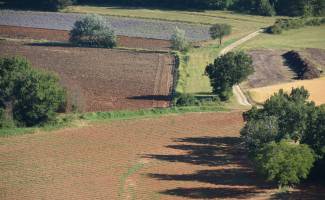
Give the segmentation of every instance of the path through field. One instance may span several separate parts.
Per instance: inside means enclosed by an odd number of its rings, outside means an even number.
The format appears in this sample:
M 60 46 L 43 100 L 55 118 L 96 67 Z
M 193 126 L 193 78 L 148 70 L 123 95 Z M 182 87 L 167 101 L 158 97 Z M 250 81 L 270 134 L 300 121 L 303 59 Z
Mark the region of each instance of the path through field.
M 263 30 L 259 30 L 257 31 L 252 33 L 244 37 L 228 46 L 222 50 L 219 54 L 219 55 L 223 55 L 231 51 L 240 45 L 255 37 L 259 35 Z M 247 106 L 251 106 L 251 105 L 241 89 L 238 85 L 235 85 L 233 88 L 233 92 L 236 97 L 236 98 L 240 105 Z

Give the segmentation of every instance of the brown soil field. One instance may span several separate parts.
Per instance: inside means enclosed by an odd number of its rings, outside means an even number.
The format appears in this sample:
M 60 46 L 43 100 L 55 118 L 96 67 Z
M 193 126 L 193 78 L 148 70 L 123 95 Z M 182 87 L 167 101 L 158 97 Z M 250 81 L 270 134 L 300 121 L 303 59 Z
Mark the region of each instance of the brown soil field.
M 277 50 L 252 50 L 247 53 L 252 56 L 254 69 L 255 69 L 255 73 L 248 78 L 248 87 L 251 88 L 262 87 L 281 83 L 290 82 L 297 76 L 285 63 L 285 59 L 281 56 L 286 52 Z
M 302 53 L 302 55 L 305 55 L 307 59 L 309 59 L 313 62 L 318 66 L 325 72 L 325 50 L 323 49 L 306 48 Z
M 69 105 L 76 104 L 81 111 L 106 111 L 124 109 L 133 109 L 157 107 L 165 107 L 169 106 L 173 78 L 172 74 L 173 68 L 173 58 L 170 54 L 150 53 L 142 53 L 133 51 L 101 49 L 95 48 L 85 48 L 50 46 L 27 44 L 18 42 L 0 41 L 0 56 L 4 57 L 20 55 L 27 58 L 35 67 L 52 71 L 58 74 L 62 83 L 67 89 L 70 97 Z
M 111 200 L 124 199 L 139 199 L 143 200 L 164 199 L 168 200 L 191 199 L 324 199 L 324 188 L 305 186 L 301 189 L 297 189 L 285 195 L 286 198 L 280 198 L 275 186 L 264 182 L 258 178 L 246 155 L 239 137 L 239 131 L 243 124 L 241 111 L 229 113 L 192 113 L 181 115 L 172 115 L 150 119 L 141 119 L 121 121 L 106 123 L 90 123 L 78 128 L 68 128 L 48 133 L 43 132 L 27 135 L 4 138 L 0 139 L 0 198 L 4 200 L 22 199 L 27 200 L 50 199 L 107 199 Z
M 63 42 L 68 42 L 69 38 L 69 33 L 68 31 L 48 29 L 44 29 L 25 27 L 8 26 L 0 25 L 0 37 L 18 39 L 26 39 L 43 40 Z M 154 50 L 166 50 L 166 51 L 170 50 L 171 42 L 166 40 L 150 39 L 136 37 L 118 36 L 118 46 L 122 47 L 131 48 L 136 48 Z

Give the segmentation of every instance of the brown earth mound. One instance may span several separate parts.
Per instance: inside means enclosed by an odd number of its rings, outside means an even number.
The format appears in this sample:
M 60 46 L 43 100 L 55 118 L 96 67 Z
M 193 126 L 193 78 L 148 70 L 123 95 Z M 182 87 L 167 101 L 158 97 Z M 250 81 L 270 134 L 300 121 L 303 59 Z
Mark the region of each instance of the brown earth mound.
M 313 62 L 308 59 L 303 57 L 300 52 L 294 51 L 290 51 L 284 54 L 283 55 L 285 59 L 286 59 L 288 64 L 295 70 L 298 75 L 299 78 L 304 80 L 305 79 L 310 79 L 319 78 L 321 74 L 320 70 L 319 70 Z
M 63 42 L 69 42 L 69 33 L 68 31 L 48 29 L 31 28 L 27 27 L 22 27 L 8 26 L 0 25 L 0 37 L 10 38 L 17 39 L 24 39 L 45 40 Z M 162 50 L 169 51 L 171 46 L 170 41 L 166 40 L 153 39 L 149 39 L 136 37 L 118 36 L 118 44 L 120 47 L 133 48 L 145 49 L 154 50 Z
M 35 67 L 52 71 L 58 74 L 62 83 L 68 90 L 70 108 L 73 103 L 82 111 L 105 111 L 125 109 L 133 109 L 157 107 L 165 107 L 169 106 L 171 89 L 173 80 L 172 73 L 174 59 L 170 54 L 147 53 L 143 53 L 131 51 L 102 49 L 94 48 L 85 48 L 50 46 L 45 46 L 34 44 L 25 44 L 17 42 L 0 41 L 0 57 L 17 56 L 22 56 L 27 58 Z

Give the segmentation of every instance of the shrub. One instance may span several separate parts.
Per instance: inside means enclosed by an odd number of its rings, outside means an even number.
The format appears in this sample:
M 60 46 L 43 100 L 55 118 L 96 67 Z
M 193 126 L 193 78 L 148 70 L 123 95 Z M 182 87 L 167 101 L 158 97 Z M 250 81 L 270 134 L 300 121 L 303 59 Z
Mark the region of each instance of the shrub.
M 171 37 L 172 48 L 173 50 L 182 51 L 188 51 L 190 47 L 190 44 L 186 37 L 186 32 L 183 30 L 176 27 L 174 32 Z
M 16 99 L 14 103 L 13 113 L 14 119 L 18 121 L 21 125 L 30 126 L 39 125 L 54 120 L 57 111 L 58 111 L 64 107 L 66 102 L 66 92 L 59 84 L 58 78 L 52 74 L 33 70 L 31 70 L 22 80 L 18 80 L 14 90 L 14 94 Z
M 243 52 L 230 52 L 226 54 L 216 59 L 215 59 L 214 63 L 210 64 L 206 67 L 205 74 L 209 77 L 211 85 L 213 89 L 213 92 L 219 96 L 221 100 L 228 100 L 232 94 L 232 89 L 233 85 L 237 84 L 245 80 L 248 76 L 254 72 L 254 69 L 252 65 L 252 58 L 248 55 Z
M 265 119 L 253 120 L 249 121 L 241 131 L 241 136 L 248 150 L 253 154 L 255 153 L 262 148 L 265 144 L 278 140 L 279 133 L 278 132 L 278 125 L 277 118 L 272 116 L 270 117 L 266 117 Z
M 290 185 L 297 184 L 303 179 L 307 178 L 315 160 L 313 151 L 306 145 L 301 144 L 299 145 L 289 141 L 282 141 L 278 143 L 273 142 L 265 146 L 257 155 L 255 159 L 258 167 L 259 171 L 266 176 L 269 181 L 276 181 L 280 187 Z
M 200 104 L 199 100 L 193 95 L 191 94 L 177 94 L 177 95 L 174 99 L 174 105 L 179 106 L 195 106 L 200 105 Z
M 219 39 L 219 43 L 221 46 L 222 42 L 222 39 L 226 36 L 231 34 L 231 26 L 227 24 L 214 24 L 216 25 L 212 25 L 209 30 L 211 38 L 214 39 Z
M 88 15 L 84 17 L 80 20 L 75 22 L 73 29 L 70 32 L 70 41 L 75 44 L 80 45 L 86 46 L 97 47 L 112 48 L 116 46 L 116 38 L 115 34 L 110 25 L 106 22 L 104 18 L 98 15 L 91 14 L 93 15 Z
M 12 57 L 14 58 L 4 58 L 0 59 L 0 107 L 4 107 L 5 102 L 12 101 L 13 99 L 13 90 L 17 81 L 17 80 L 21 80 L 31 68 L 30 64 L 28 63 L 26 59 L 17 57 Z

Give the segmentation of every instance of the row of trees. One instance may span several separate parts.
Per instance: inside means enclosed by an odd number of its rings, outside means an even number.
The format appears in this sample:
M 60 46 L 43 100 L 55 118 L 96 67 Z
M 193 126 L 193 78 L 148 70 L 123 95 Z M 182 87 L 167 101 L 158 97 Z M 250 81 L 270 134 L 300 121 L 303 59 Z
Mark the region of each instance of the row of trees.
M 66 103 L 66 91 L 60 86 L 58 78 L 53 74 L 34 69 L 33 69 L 28 61 L 23 58 L 15 57 L 13 58 L 4 58 L 0 59 L 0 128 L 14 123 L 19 126 L 29 126 L 40 125 L 55 120 L 57 112 L 61 112 L 65 111 Z
M 129 6 L 149 6 L 170 8 L 195 9 L 208 9 L 235 10 L 243 12 L 264 15 L 276 15 L 274 14 L 283 15 L 293 16 L 312 15 L 325 15 L 325 4 L 324 0 L 79 0 L 78 3 L 98 3 L 113 4 Z
M 324 177 L 325 174 L 323 170 L 325 166 L 324 153 L 325 155 L 325 106 L 321 106 L 317 107 L 314 102 L 308 101 L 309 93 L 303 88 L 292 89 L 290 94 L 286 93 L 281 90 L 265 102 L 262 109 L 253 108 L 244 114 L 247 123 L 240 133 L 249 152 L 251 157 L 256 164 L 257 168 L 268 180 L 277 182 L 281 186 L 293 185 L 298 183 L 303 179 L 307 178 L 311 170 L 319 177 Z
M 315 15 L 319 16 L 325 14 L 325 4 L 324 0 L 5 0 L 8 4 L 16 7 L 20 7 L 51 10 L 58 10 L 74 3 L 108 4 L 112 4 L 128 6 L 143 6 L 171 8 L 194 9 L 218 9 L 223 10 L 227 9 L 231 10 L 235 10 L 243 12 L 264 15 L 285 15 L 292 16 Z

